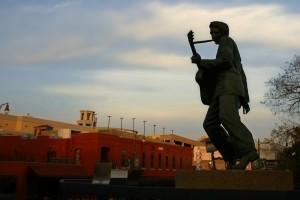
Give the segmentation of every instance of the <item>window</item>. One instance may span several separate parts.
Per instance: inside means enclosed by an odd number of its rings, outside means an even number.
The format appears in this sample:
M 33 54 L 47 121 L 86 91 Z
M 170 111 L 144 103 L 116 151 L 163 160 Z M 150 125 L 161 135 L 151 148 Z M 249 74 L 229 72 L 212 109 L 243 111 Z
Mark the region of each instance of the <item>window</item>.
M 146 162 L 145 164 L 146 158 L 146 154 L 144 151 L 142 154 L 142 168 L 146 168 Z
M 187 143 L 184 143 L 184 147 L 192 147 L 192 145 Z
M 183 167 L 183 160 L 181 156 L 179 161 L 180 161 L 179 165 L 180 163 L 180 169 L 184 168 Z
M 100 152 L 100 157 L 101 155 L 100 160 L 102 162 L 108 162 L 109 160 L 109 154 L 110 148 L 108 147 L 101 147 Z
M 158 156 L 158 168 L 161 169 L 161 165 L 162 157 L 160 153 Z
M 175 155 L 173 155 L 172 166 L 173 169 L 177 168 L 176 167 L 176 159 Z
M 165 158 L 165 168 L 168 169 L 169 167 L 169 162 L 168 157 L 169 159 L 168 154 Z
M 151 152 L 150 163 L 150 168 L 154 168 L 154 154 L 155 153 Z
M 121 153 L 121 166 L 124 167 L 128 167 L 129 163 L 128 164 L 127 153 L 124 149 Z
M 181 141 L 174 140 L 174 142 L 176 145 L 180 145 L 181 147 L 182 143 Z

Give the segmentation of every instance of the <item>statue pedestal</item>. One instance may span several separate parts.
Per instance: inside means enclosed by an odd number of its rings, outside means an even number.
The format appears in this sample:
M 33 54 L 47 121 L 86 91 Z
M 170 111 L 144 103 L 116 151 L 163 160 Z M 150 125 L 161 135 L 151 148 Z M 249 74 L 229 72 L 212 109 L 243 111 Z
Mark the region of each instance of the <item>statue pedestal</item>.
M 176 177 L 175 184 L 176 188 L 184 188 L 207 189 L 216 189 L 251 190 L 294 190 L 294 186 L 293 173 L 290 171 L 268 170 L 255 170 L 251 171 L 237 170 L 204 170 L 200 171 L 192 170 L 180 170 L 176 172 Z

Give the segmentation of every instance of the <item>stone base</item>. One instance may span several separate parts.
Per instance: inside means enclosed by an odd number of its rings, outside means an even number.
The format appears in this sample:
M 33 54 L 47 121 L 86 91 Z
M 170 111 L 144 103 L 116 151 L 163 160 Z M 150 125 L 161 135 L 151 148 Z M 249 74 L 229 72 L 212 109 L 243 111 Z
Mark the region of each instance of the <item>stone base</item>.
M 186 188 L 209 189 L 221 189 L 260 190 L 293 190 L 294 186 L 293 173 L 290 171 L 268 170 L 255 170 L 251 171 L 237 170 L 204 170 L 200 171 L 192 170 L 181 170 L 176 172 L 176 177 L 175 184 L 176 188 Z

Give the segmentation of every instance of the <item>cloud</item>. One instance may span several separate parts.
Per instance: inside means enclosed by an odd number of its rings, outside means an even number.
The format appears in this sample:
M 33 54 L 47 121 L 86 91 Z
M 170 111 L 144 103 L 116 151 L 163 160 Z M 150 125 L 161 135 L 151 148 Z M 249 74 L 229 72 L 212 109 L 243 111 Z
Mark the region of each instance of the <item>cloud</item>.
M 169 4 L 155 1 L 150 3 L 136 4 L 134 7 L 102 10 L 101 7 L 91 9 L 88 15 L 81 7 L 82 2 L 67 2 L 51 6 L 26 6 L 18 14 L 20 20 L 24 25 L 31 23 L 32 17 L 36 17 L 37 28 L 18 38 L 10 38 L 2 43 L 6 45 L 0 49 L 1 63 L 10 64 L 26 64 L 24 65 L 70 60 L 99 55 L 105 50 L 106 55 L 120 56 L 121 61 L 145 65 L 150 65 L 154 62 L 156 66 L 169 65 L 168 59 L 173 60 L 171 64 L 180 67 L 185 62 L 181 55 L 175 55 L 171 48 L 167 54 L 158 49 L 165 48 L 169 42 L 187 45 L 186 34 L 192 28 L 195 32 L 195 36 L 200 39 L 209 39 L 208 23 L 213 20 L 219 20 L 219 16 L 230 25 L 232 36 L 241 43 L 256 44 L 279 48 L 289 48 L 298 49 L 300 42 L 297 38 L 300 31 L 299 21 L 300 15 L 293 13 L 286 13 L 283 8 L 276 4 L 254 4 L 231 7 L 218 7 L 217 11 L 214 7 L 206 6 L 202 3 L 185 3 Z M 162 42 L 154 48 L 150 42 Z M 123 55 L 118 52 L 125 48 L 129 49 Z M 156 62 L 155 57 L 159 58 L 161 63 Z M 35 15 L 36 11 L 40 11 L 39 15 Z M 14 26 L 20 26 L 16 21 Z M 119 44 L 124 47 L 118 49 Z
M 154 94 L 161 95 L 161 93 L 175 91 L 182 88 L 185 83 L 186 85 L 186 80 L 190 74 L 183 71 L 179 73 L 177 70 L 165 70 L 153 71 L 152 69 L 144 70 L 128 70 L 124 69 L 122 70 L 108 69 L 104 71 L 102 70 L 81 71 L 73 75 L 73 82 L 63 83 L 65 82 L 49 85 L 41 86 L 43 92 L 48 93 L 79 96 L 86 95 L 84 96 L 106 95 L 118 95 L 126 97 L 144 95 L 149 95 L 150 98 Z M 168 83 L 170 84 L 162 84 L 162 82 Z
M 164 68 L 179 69 L 186 66 L 189 62 L 189 58 L 175 54 L 154 51 L 153 49 L 138 49 L 131 51 L 122 53 L 118 56 L 121 62 L 129 63 L 130 64 L 138 65 L 142 68 L 146 67 L 150 67 Z
M 197 26 L 203 23 L 208 24 L 207 17 L 209 14 L 210 10 L 196 8 L 196 6 L 192 4 L 183 3 L 172 5 L 157 2 L 141 5 L 137 8 L 133 9 L 139 14 L 134 14 L 145 17 L 136 17 L 133 21 L 129 13 L 132 12 L 132 8 L 122 13 L 122 17 L 117 18 L 121 21 L 116 24 L 120 25 L 122 26 L 117 27 L 117 31 L 120 35 L 124 35 L 142 40 L 147 40 L 155 38 L 173 38 L 179 39 L 186 34 L 187 27 L 192 28 L 195 20 L 197 22 Z M 202 33 L 205 33 L 206 36 L 208 32 L 206 28 Z M 201 13 L 202 17 L 199 17 L 199 13 Z
M 7 48 L 5 53 L 1 57 L 2 63 L 11 64 L 25 65 L 45 63 L 52 63 L 60 61 L 70 60 L 86 56 L 98 54 L 102 52 L 105 48 L 105 44 L 100 42 L 92 44 L 83 37 L 77 36 L 67 35 L 69 36 L 61 37 L 45 38 L 44 37 L 45 41 L 41 41 L 40 39 L 35 40 L 31 38 L 26 40 L 17 40 L 11 43 L 9 47 Z
M 67 96 L 81 96 L 96 97 L 100 97 L 102 96 L 98 94 L 100 93 L 101 95 L 101 91 L 107 91 L 107 89 L 100 86 L 99 86 L 88 84 L 85 85 L 81 83 L 82 84 L 73 84 L 71 85 L 67 84 L 63 84 L 47 86 L 41 87 L 40 89 L 46 93 L 50 93 L 58 95 Z
M 283 48 L 292 48 L 296 49 L 300 45 L 300 41 L 295 41 L 296 33 L 300 31 L 299 20 L 300 16 L 299 14 L 289 13 L 285 12 L 284 7 L 274 4 L 265 5 L 257 4 L 253 5 L 228 9 L 221 12 L 226 20 L 230 21 L 231 26 L 234 27 L 234 35 L 239 38 L 240 41 L 244 42 L 264 45 L 272 47 Z
M 45 14 L 53 13 L 54 12 L 58 12 L 62 10 L 70 9 L 75 6 L 80 4 L 83 1 L 74 0 L 72 1 L 64 1 L 54 4 L 34 4 L 26 5 L 22 6 L 19 8 L 21 12 L 32 14 L 35 13 L 44 15 Z
M 300 31 L 299 20 L 300 14 L 290 13 L 285 12 L 286 10 L 278 4 L 257 4 L 243 5 L 232 7 L 218 7 L 217 11 L 214 7 L 209 7 L 199 4 L 180 3 L 172 5 L 159 2 L 153 2 L 136 10 L 141 16 L 145 15 L 147 17 L 142 17 L 131 20 L 130 14 L 131 10 L 120 13 L 124 17 L 118 17 L 122 22 L 116 23 L 121 26 L 117 29 L 119 33 L 142 40 L 147 40 L 155 38 L 175 38 L 179 41 L 186 40 L 181 36 L 185 35 L 187 30 L 191 29 L 195 29 L 196 33 L 204 38 L 209 37 L 208 25 L 210 21 L 217 20 L 223 20 L 228 23 L 232 30 L 232 34 L 238 38 L 240 42 L 257 43 L 284 48 L 299 48 L 300 41 L 296 40 L 297 35 Z

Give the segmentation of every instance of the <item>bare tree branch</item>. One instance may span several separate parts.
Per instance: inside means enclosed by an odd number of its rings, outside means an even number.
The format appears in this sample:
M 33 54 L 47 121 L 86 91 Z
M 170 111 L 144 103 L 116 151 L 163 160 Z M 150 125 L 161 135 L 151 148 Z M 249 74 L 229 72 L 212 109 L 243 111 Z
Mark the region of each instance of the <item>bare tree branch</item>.
M 300 117 L 300 56 L 294 56 L 294 58 L 282 68 L 283 72 L 278 74 L 277 77 L 269 79 L 266 83 L 266 85 L 269 86 L 269 91 L 265 95 L 265 99 L 262 103 L 271 108 L 271 109 L 274 114 L 281 114 L 292 117 Z

